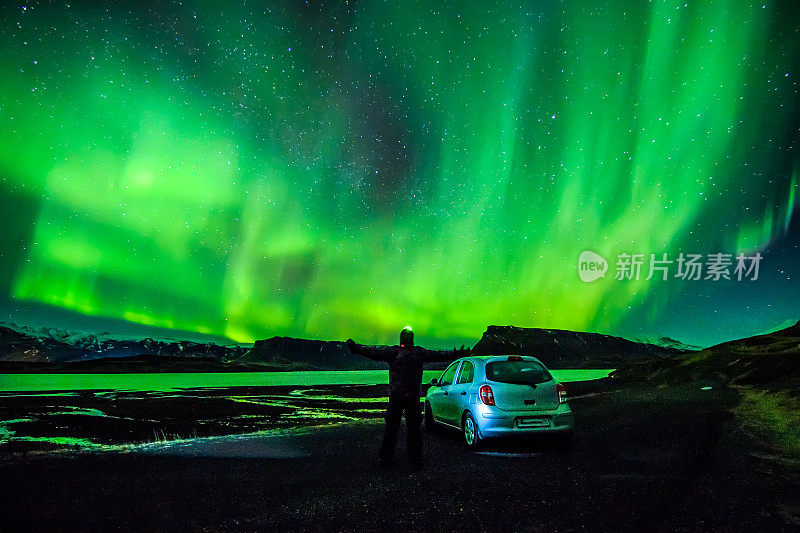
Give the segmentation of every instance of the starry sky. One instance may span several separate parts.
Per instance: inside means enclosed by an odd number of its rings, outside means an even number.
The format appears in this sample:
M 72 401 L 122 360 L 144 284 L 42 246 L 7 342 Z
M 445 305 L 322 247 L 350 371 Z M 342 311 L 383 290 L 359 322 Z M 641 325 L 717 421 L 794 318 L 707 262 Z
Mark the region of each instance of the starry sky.
M 401 327 L 411 324 L 421 342 L 436 346 L 477 340 L 488 324 L 571 329 L 640 338 L 668 336 L 701 346 L 750 335 L 800 318 L 800 228 L 797 203 L 800 162 L 800 15 L 794 2 L 674 1 L 378 2 L 104 2 L 4 2 L 0 8 L 0 318 L 14 322 L 60 320 L 87 331 L 113 321 L 215 335 L 243 343 L 276 335 L 393 344 Z M 646 279 L 650 254 L 676 261 L 680 254 L 732 254 L 759 255 L 759 279 L 684 280 L 674 274 Z M 578 277 L 578 257 L 585 249 L 597 253 L 610 264 L 606 276 L 587 284 Z M 640 279 L 614 279 L 618 254 L 644 254 L 645 264 Z

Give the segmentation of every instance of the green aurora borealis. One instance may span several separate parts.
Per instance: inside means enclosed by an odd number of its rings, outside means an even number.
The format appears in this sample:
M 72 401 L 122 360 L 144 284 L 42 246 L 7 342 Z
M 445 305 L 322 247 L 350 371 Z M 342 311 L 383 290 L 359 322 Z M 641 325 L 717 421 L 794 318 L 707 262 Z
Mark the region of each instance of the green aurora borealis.
M 252 3 L 234 6 L 225 2 L 38 5 L 12 2 L 1 6 L 0 154 L 5 234 L 21 235 L 16 251 L 6 244 L 0 263 L 8 273 L 7 298 L 70 309 L 88 315 L 220 335 L 244 342 L 276 335 L 393 343 L 400 328 L 410 323 L 423 339 L 478 338 L 488 323 L 620 333 L 669 333 L 693 341 L 714 339 L 698 332 L 705 316 L 679 316 L 695 293 L 690 282 L 653 280 L 580 282 L 576 268 L 579 253 L 591 249 L 610 259 L 621 253 L 766 253 L 762 281 L 698 283 L 712 306 L 727 309 L 747 282 L 759 288 L 748 312 L 756 315 L 779 294 L 797 293 L 799 273 L 794 263 L 778 271 L 775 261 L 797 259 L 797 233 L 790 231 L 798 184 L 800 18 L 792 3 L 721 1 L 615 2 L 474 2 Z M 784 252 L 769 256 L 770 247 L 781 240 Z M 770 311 L 796 316 L 797 306 Z

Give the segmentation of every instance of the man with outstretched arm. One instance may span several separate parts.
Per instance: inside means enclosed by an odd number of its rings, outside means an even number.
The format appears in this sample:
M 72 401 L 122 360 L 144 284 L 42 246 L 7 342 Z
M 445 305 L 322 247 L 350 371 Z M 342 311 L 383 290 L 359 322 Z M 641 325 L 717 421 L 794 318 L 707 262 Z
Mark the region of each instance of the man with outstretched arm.
M 413 332 L 409 326 L 401 331 L 399 345 L 374 347 L 358 344 L 349 338 L 346 343 L 351 352 L 375 360 L 387 362 L 389 366 L 389 402 L 385 416 L 386 423 L 385 431 L 379 452 L 379 458 L 381 466 L 391 466 L 394 453 L 397 435 L 403 414 L 405 412 L 407 431 L 407 447 L 409 459 L 412 469 L 422 469 L 422 439 L 420 431 L 421 419 L 421 409 L 420 398 L 423 363 L 439 361 L 448 362 L 467 355 L 469 351 L 465 348 L 439 351 L 429 350 L 414 345 Z

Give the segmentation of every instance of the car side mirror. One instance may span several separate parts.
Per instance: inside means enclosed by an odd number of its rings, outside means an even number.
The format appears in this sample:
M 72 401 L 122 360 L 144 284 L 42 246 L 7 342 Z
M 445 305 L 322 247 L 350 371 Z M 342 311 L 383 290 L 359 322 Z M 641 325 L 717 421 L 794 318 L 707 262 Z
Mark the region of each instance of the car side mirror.
M 431 385 L 434 386 L 438 386 L 439 380 L 434 378 L 434 379 L 431 380 Z

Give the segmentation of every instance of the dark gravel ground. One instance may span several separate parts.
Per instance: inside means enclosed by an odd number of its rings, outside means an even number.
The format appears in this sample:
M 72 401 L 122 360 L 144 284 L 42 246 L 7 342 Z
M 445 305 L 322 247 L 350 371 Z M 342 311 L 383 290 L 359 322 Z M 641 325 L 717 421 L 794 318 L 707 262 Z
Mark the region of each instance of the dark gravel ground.
M 404 444 L 399 445 L 397 467 L 386 470 L 376 466 L 375 453 L 382 430 L 381 421 L 367 420 L 270 436 L 203 440 L 190 445 L 152 446 L 137 452 L 8 455 L 0 459 L 0 530 L 162 531 L 351 530 L 396 531 L 457 530 L 524 531 L 533 530 L 665 530 L 792 530 L 800 527 L 800 484 L 796 475 L 756 458 L 763 444 L 737 427 L 728 409 L 736 403 L 736 393 L 723 387 L 702 391 L 697 383 L 662 388 L 630 385 L 572 400 L 578 430 L 572 450 L 556 451 L 545 441 L 495 443 L 480 453 L 465 452 L 457 433 L 425 434 L 425 471 L 412 473 L 406 465 Z

